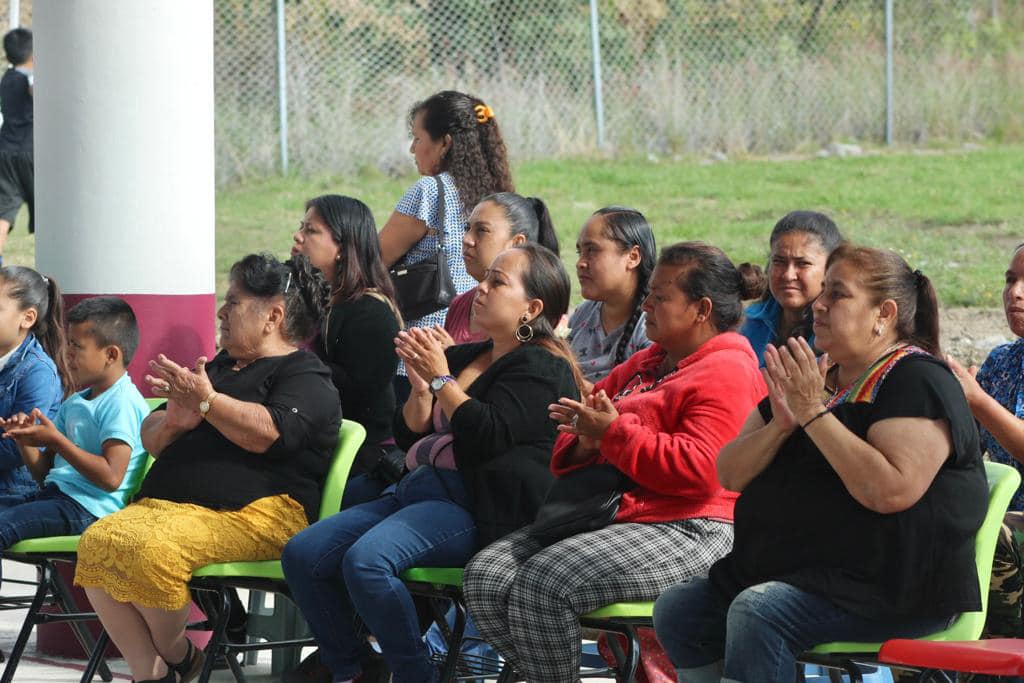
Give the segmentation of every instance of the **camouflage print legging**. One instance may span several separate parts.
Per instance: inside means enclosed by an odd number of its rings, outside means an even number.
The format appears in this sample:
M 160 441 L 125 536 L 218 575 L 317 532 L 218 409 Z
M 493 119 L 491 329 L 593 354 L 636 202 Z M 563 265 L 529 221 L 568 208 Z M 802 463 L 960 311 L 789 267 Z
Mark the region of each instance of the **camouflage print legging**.
M 1022 618 L 1022 573 L 1021 546 L 1024 541 L 1024 533 L 1012 529 L 1005 523 L 1001 528 L 994 556 L 989 595 L 988 611 L 983 638 L 1020 638 L 1024 633 L 1024 622 Z

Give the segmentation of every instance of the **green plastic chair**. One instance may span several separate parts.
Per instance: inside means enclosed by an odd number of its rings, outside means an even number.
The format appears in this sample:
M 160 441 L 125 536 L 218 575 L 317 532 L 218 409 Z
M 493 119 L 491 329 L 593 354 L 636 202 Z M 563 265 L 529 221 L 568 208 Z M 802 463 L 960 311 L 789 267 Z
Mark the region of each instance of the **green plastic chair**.
M 985 469 L 989 490 L 988 509 L 976 536 L 975 547 L 976 562 L 982 606 L 981 611 L 961 613 L 948 628 L 919 639 L 933 641 L 953 641 L 976 640 L 981 636 L 987 614 L 989 587 L 996 544 L 1004 516 L 1014 493 L 1021 484 L 1021 476 L 1014 468 L 993 462 L 985 462 Z M 798 657 L 798 663 L 813 664 L 845 671 L 850 677 L 851 683 L 863 680 L 857 662 L 878 666 L 877 655 L 883 643 L 833 642 L 819 645 Z
M 458 655 L 463 638 L 466 620 L 466 610 L 461 592 L 464 569 L 415 567 L 401 573 L 400 577 L 412 593 L 434 599 L 450 600 L 456 608 L 454 627 L 446 632 L 448 654 L 444 662 L 440 680 L 445 683 L 456 680 L 459 661 Z M 614 638 L 608 641 L 617 661 L 617 665 L 614 670 L 617 680 L 633 681 L 640 656 L 639 643 L 635 631 L 635 625 L 651 625 L 654 602 L 637 602 L 633 603 L 615 603 L 604 606 L 581 617 L 581 624 L 585 627 L 623 635 L 628 643 L 626 651 L 618 651 L 618 646 Z M 435 619 L 439 625 L 446 624 L 443 610 L 435 609 Z M 498 680 L 510 680 L 511 671 L 503 671 Z M 610 672 L 606 670 L 593 672 L 594 676 L 603 676 Z
M 35 594 L 29 598 L 2 598 L 3 609 L 15 609 L 27 607 L 28 611 L 0 678 L 0 683 L 11 683 L 30 635 L 37 624 L 68 622 L 84 652 L 93 652 L 95 645 L 93 638 L 82 622 L 96 619 L 95 612 L 79 612 L 70 590 L 59 573 L 56 562 L 75 562 L 80 535 L 28 539 L 18 542 L 2 553 L 3 559 L 35 565 L 39 574 Z M 145 464 L 136 474 L 130 488 L 129 498 L 137 491 L 153 462 L 153 458 L 147 454 Z M 99 671 L 104 681 L 111 681 L 114 677 L 103 662 Z M 60 609 L 60 613 L 49 613 L 40 611 L 46 604 L 56 604 Z M 151 410 L 164 402 L 164 399 L 150 399 L 146 400 Z
M 279 560 L 217 563 L 208 565 L 194 570 L 190 587 L 218 594 L 220 607 L 213 619 L 211 640 L 207 647 L 206 663 L 198 679 L 199 683 L 207 683 L 218 655 L 224 655 L 237 682 L 244 683 L 245 678 L 233 653 L 272 649 L 276 652 L 280 648 L 305 646 L 315 642 L 310 638 L 239 644 L 229 642 L 225 636 L 229 611 L 229 590 L 235 588 L 258 590 L 288 596 L 289 592 Z M 351 467 L 366 435 L 364 427 L 354 421 L 342 420 L 338 445 L 324 485 L 320 508 L 319 520 L 326 519 L 340 510 L 342 497 Z

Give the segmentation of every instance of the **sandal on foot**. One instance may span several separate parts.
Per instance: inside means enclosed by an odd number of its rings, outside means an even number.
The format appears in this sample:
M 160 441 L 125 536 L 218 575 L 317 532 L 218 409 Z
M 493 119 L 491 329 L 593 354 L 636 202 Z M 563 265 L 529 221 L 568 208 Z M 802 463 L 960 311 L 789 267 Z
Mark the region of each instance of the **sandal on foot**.
M 192 641 L 186 638 L 188 649 L 186 655 L 182 661 L 175 664 L 167 662 L 170 674 L 177 674 L 179 683 L 187 683 L 197 677 L 202 670 L 205 660 L 205 655 L 203 651 L 195 646 Z

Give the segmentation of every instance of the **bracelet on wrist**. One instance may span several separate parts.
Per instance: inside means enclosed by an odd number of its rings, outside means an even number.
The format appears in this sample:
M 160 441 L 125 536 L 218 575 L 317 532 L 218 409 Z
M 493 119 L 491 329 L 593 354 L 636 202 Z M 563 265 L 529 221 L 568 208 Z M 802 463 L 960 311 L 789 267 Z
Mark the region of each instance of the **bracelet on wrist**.
M 801 425 L 801 429 L 805 429 L 814 422 L 825 415 L 830 413 L 829 408 L 825 408 L 816 414 L 811 418 Z

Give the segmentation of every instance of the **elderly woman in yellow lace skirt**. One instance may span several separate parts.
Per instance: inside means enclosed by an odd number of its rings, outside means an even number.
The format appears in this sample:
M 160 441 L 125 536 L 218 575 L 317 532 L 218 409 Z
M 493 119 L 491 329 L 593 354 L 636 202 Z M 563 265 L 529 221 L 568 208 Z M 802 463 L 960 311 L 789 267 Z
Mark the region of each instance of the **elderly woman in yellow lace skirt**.
M 142 425 L 142 442 L 156 460 L 134 503 L 91 527 L 81 538 L 75 582 L 84 588 L 102 623 L 125 657 L 135 681 L 169 683 L 190 680 L 202 670 L 203 656 L 184 636 L 190 601 L 187 583 L 194 568 L 215 562 L 278 558 L 286 541 L 317 516 L 322 485 L 337 438 L 341 407 L 329 371 L 315 355 L 297 347 L 315 331 L 327 290 L 322 278 L 302 255 L 282 264 L 268 255 L 250 255 L 232 266 L 226 301 L 219 311 L 221 352 L 211 361 L 199 357 L 193 369 L 183 368 L 161 355 L 152 364 L 147 380 L 154 394 L 168 399 L 164 410 L 154 411 Z

